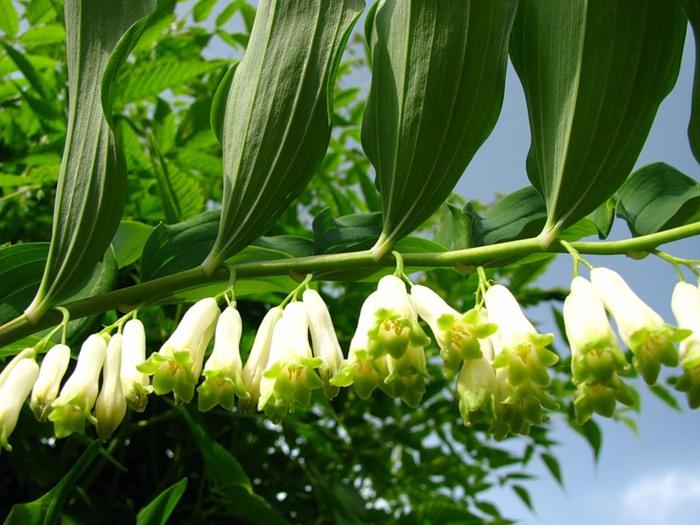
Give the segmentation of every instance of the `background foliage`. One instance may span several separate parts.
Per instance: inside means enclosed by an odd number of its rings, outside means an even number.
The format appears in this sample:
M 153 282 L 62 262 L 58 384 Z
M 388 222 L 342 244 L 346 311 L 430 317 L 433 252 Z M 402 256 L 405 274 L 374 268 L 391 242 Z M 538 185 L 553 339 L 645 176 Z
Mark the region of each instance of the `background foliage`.
M 558 483 L 562 478 L 548 424 L 526 436 L 495 443 L 478 427 L 467 428 L 461 423 L 454 388 L 442 375 L 437 348 L 429 348 L 430 378 L 423 403 L 416 411 L 376 393 L 367 403 L 346 390 L 330 403 L 318 393 L 312 405 L 275 426 L 264 419 L 216 410 L 206 415 L 152 396 L 146 414 L 131 414 L 103 450 L 91 445 L 92 437 L 74 435 L 60 442 L 49 437 L 52 430 L 25 413 L 13 436 L 14 453 L 0 457 L 0 515 L 7 514 L 14 503 L 36 500 L 33 504 L 12 509 L 8 523 L 28 523 L 53 504 L 68 523 L 116 522 L 161 523 L 171 514 L 176 522 L 203 523 L 509 523 L 483 493 L 494 487 L 511 491 L 532 507 L 528 491 L 529 465 L 542 461 Z M 222 150 L 210 124 L 210 108 L 216 89 L 227 70 L 245 51 L 256 10 L 246 0 L 183 2 L 165 0 L 149 23 L 113 87 L 116 131 L 126 156 L 128 180 L 126 211 L 109 251 L 76 296 L 85 296 L 169 274 L 201 263 L 216 237 L 222 190 Z M 0 249 L 0 324 L 16 316 L 31 300 L 40 280 L 50 237 L 54 193 L 66 134 L 67 78 L 63 5 L 53 0 L 0 0 L 0 28 L 4 32 L 0 61 L 0 243 L 23 245 Z M 268 234 L 238 255 L 238 260 L 256 260 L 371 248 L 381 229 L 380 198 L 372 180 L 369 162 L 360 148 L 360 129 L 367 86 L 356 84 L 368 65 L 364 41 L 355 33 L 345 53 L 334 98 L 333 131 L 329 151 L 306 191 L 286 210 Z M 475 201 L 466 206 L 456 195 L 412 237 L 400 242 L 407 251 L 436 251 L 504 241 L 538 234 L 547 218 L 543 199 L 529 186 L 489 208 Z M 636 234 L 687 222 L 700 211 L 697 184 L 688 181 L 681 194 L 668 195 L 665 218 L 651 224 L 638 202 L 652 190 L 642 184 L 649 173 L 639 171 L 619 197 L 631 203 L 619 209 Z M 246 325 L 243 345 L 244 359 L 263 313 L 296 284 L 290 277 L 273 277 L 241 282 L 239 309 Z M 557 321 L 564 290 L 540 290 L 533 284 L 552 258 L 539 256 L 495 270 L 525 305 L 550 301 Z M 369 281 L 352 284 L 329 283 L 322 285 L 343 347 L 347 348 L 361 302 L 374 286 Z M 175 326 L 183 307 L 171 304 L 213 293 L 211 287 L 182 291 L 143 311 L 149 347 L 155 350 Z M 573 422 L 568 352 L 561 352 L 552 391 L 559 402 L 559 414 L 589 442 L 596 457 L 603 439 L 594 420 L 579 428 Z M 476 287 L 476 278 L 451 270 L 436 270 L 422 277 L 451 304 L 467 310 Z M 607 235 L 614 214 L 607 207 L 569 227 L 565 236 L 574 239 L 594 234 Z M 114 312 L 70 323 L 72 348 L 93 328 L 114 320 Z M 633 427 L 635 407 L 616 416 Z M 680 182 L 666 165 L 647 167 Z M 674 398 L 660 385 L 654 391 L 673 404 Z M 106 517 L 104 509 L 120 509 Z

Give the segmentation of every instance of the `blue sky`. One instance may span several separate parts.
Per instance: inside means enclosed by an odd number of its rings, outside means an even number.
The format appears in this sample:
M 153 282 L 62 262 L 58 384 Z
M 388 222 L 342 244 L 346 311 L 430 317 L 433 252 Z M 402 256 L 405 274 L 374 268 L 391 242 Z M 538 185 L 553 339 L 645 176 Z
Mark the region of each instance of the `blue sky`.
M 537 513 L 531 513 L 510 491 L 494 491 L 489 495 L 505 515 L 524 524 L 545 525 L 588 525 L 594 523 L 613 525 L 696 525 L 700 512 L 700 457 L 697 453 L 700 436 L 700 413 L 673 411 L 642 387 L 642 412 L 637 420 L 639 435 L 634 435 L 625 425 L 598 418 L 604 433 L 603 448 L 597 465 L 587 443 L 560 421 L 554 421 L 554 437 L 560 444 L 556 453 L 561 462 L 565 484 L 564 491 L 554 482 L 542 464 L 534 463 L 531 468 L 539 478 L 529 485 Z M 525 101 L 519 81 L 513 70 L 509 68 L 503 110 L 495 130 L 473 160 L 456 189 L 464 198 L 491 202 L 497 193 L 507 193 L 528 184 L 525 169 L 525 160 L 530 140 Z M 686 130 L 689 113 L 695 56 L 692 35 L 689 31 L 680 75 L 675 89 L 662 105 L 637 165 L 642 166 L 652 162 L 663 161 L 698 179 L 700 172 L 688 146 Z M 671 322 L 670 296 L 677 277 L 669 264 L 652 257 L 637 262 L 621 256 L 588 258 L 592 263 L 613 268 L 621 273 L 640 296 Z M 571 280 L 571 264 L 568 257 L 560 257 L 539 281 L 540 286 L 564 286 Z M 680 257 L 700 258 L 700 241 L 694 239 L 667 245 L 666 250 Z M 544 331 L 555 331 L 548 305 L 527 312 Z M 209 51 L 214 56 L 231 56 L 231 50 L 219 41 L 214 41 Z M 618 220 L 611 238 L 624 238 L 629 235 L 625 224 Z M 348 79 L 354 85 L 368 85 L 369 79 L 365 72 Z M 234 21 L 236 31 L 241 21 Z

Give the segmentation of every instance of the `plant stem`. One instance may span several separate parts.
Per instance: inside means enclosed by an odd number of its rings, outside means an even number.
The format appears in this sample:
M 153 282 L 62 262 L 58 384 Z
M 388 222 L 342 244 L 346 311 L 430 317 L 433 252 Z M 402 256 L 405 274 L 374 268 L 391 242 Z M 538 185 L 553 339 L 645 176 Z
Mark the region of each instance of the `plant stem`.
M 209 276 L 199 267 L 103 294 L 60 305 L 69 311 L 72 320 L 114 309 L 129 311 L 142 304 L 176 291 L 212 282 L 228 282 L 231 271 L 235 271 L 237 279 L 291 274 L 317 274 L 351 268 L 374 269 L 391 268 L 396 266 L 396 257 L 388 254 L 378 260 L 374 259 L 370 251 L 355 252 L 256 262 L 247 262 L 217 269 Z M 536 237 L 492 245 L 435 253 L 407 253 L 401 254 L 406 267 L 425 269 L 463 265 L 486 266 L 501 266 L 512 263 L 518 259 L 533 254 L 562 253 L 567 252 L 559 241 L 555 241 L 547 248 L 543 248 Z M 700 234 L 700 222 L 697 222 L 656 233 L 619 241 L 579 242 L 569 243 L 576 251 L 583 254 L 610 255 L 652 251 L 660 245 Z M 33 324 L 23 315 L 0 327 L 0 346 L 4 346 L 43 329 L 61 322 L 61 314 L 56 310 L 50 310 Z

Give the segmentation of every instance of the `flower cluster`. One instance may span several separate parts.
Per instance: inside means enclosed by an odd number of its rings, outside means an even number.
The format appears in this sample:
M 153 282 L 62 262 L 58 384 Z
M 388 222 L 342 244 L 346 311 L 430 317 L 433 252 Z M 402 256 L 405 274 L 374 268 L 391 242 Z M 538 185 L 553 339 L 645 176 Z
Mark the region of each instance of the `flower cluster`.
M 37 365 L 37 350 L 28 348 L 16 355 L 0 374 L 0 446 L 10 450 L 9 437 L 15 427 L 24 402 L 30 397 L 30 407 L 38 420 L 53 422 L 56 438 L 84 431 L 89 421 L 101 439 L 106 440 L 122 422 L 128 409 L 143 412 L 150 394 L 172 394 L 176 403 L 188 403 L 196 396 L 201 412 L 219 406 L 232 411 L 237 401 L 242 413 L 258 410 L 277 423 L 299 405 L 308 406 L 316 389 L 332 400 L 342 387 L 352 387 L 359 398 L 366 399 L 377 389 L 416 408 L 425 394 L 426 348 L 432 343 L 420 321 L 430 329 L 439 349 L 446 378 L 455 378 L 459 409 L 465 424 L 480 424 L 499 440 L 511 433 L 527 433 L 531 426 L 541 424 L 556 404 L 545 392 L 550 382 L 549 370 L 560 358 L 549 348 L 554 336 L 538 332 L 525 315 L 513 294 L 503 284 L 490 285 L 481 271 L 477 305 L 463 314 L 450 306 L 434 291 L 395 275 L 384 276 L 363 303 L 347 357 L 343 354 L 329 311 L 320 294 L 303 283 L 286 301 L 268 311 L 261 323 L 245 365 L 241 358 L 242 318 L 232 301 L 221 311 L 216 298 L 202 299 L 189 308 L 161 348 L 147 357 L 144 325 L 137 319 L 119 321 L 117 334 L 110 327 L 85 339 L 69 378 L 61 385 L 70 365 L 71 351 L 65 344 L 55 344 Z M 676 390 L 686 392 L 691 408 L 700 407 L 700 288 L 682 281 L 675 287 L 671 305 L 679 327 L 670 325 L 640 299 L 617 273 L 605 268 L 593 268 L 589 280 L 576 275 L 563 308 L 565 329 L 571 350 L 572 380 L 576 388 L 574 406 L 578 423 L 585 423 L 594 413 L 611 417 L 618 402 L 631 406 L 634 394 L 621 378 L 631 370 L 607 315 L 614 317 L 620 337 L 632 354 L 632 364 L 649 385 L 657 380 L 661 366 L 682 365 L 682 376 L 675 381 Z

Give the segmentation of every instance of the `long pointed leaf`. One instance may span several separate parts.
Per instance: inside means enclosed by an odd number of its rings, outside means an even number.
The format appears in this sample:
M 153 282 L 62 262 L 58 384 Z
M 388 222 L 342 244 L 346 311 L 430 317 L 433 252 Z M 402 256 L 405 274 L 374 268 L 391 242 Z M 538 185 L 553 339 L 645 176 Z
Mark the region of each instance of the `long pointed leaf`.
M 155 6 L 154 1 L 132 0 L 67 0 L 65 4 L 69 105 L 68 129 L 57 189 L 51 244 L 43 278 L 36 297 L 25 313 L 30 320 L 38 318 L 58 301 L 75 290 L 104 254 L 118 226 L 124 206 L 126 190 L 126 169 L 124 159 L 105 114 L 111 116 L 111 107 L 103 107 L 102 77 L 109 63 L 112 50 L 128 29 L 151 12 Z
M 672 88 L 677 78 L 684 39 L 686 22 L 679 1 L 639 0 L 522 0 L 512 37 L 511 56 L 524 88 L 529 112 L 532 142 L 527 164 L 529 179 L 546 200 L 548 219 L 540 238 L 543 245 L 548 245 L 562 229 L 593 211 L 610 197 L 630 173 L 645 141 L 659 105 Z
M 438 2 L 434 0 L 386 0 L 378 7 L 371 30 L 372 66 L 372 83 L 362 128 L 362 144 L 376 171 L 383 204 L 383 232 L 373 251 L 377 259 L 386 253 L 395 242 L 407 235 L 434 213 L 449 195 L 473 156 L 494 127 L 502 105 L 509 37 L 517 6 L 517 0 L 453 0 Z
M 691 115 L 688 127 L 688 136 L 691 149 L 697 161 L 700 162 L 700 0 L 683 0 L 683 4 L 694 34 L 695 46 L 695 73 L 693 87 L 692 98 Z
M 248 48 L 233 77 L 225 108 L 223 131 L 224 193 L 221 222 L 216 242 L 203 267 L 209 274 L 223 261 L 266 232 L 284 210 L 304 189 L 323 158 L 330 139 L 330 131 L 327 92 L 334 81 L 333 71 L 348 34 L 364 5 L 364 0 L 309 0 L 302 2 L 290 2 L 283 0 L 260 0 Z

